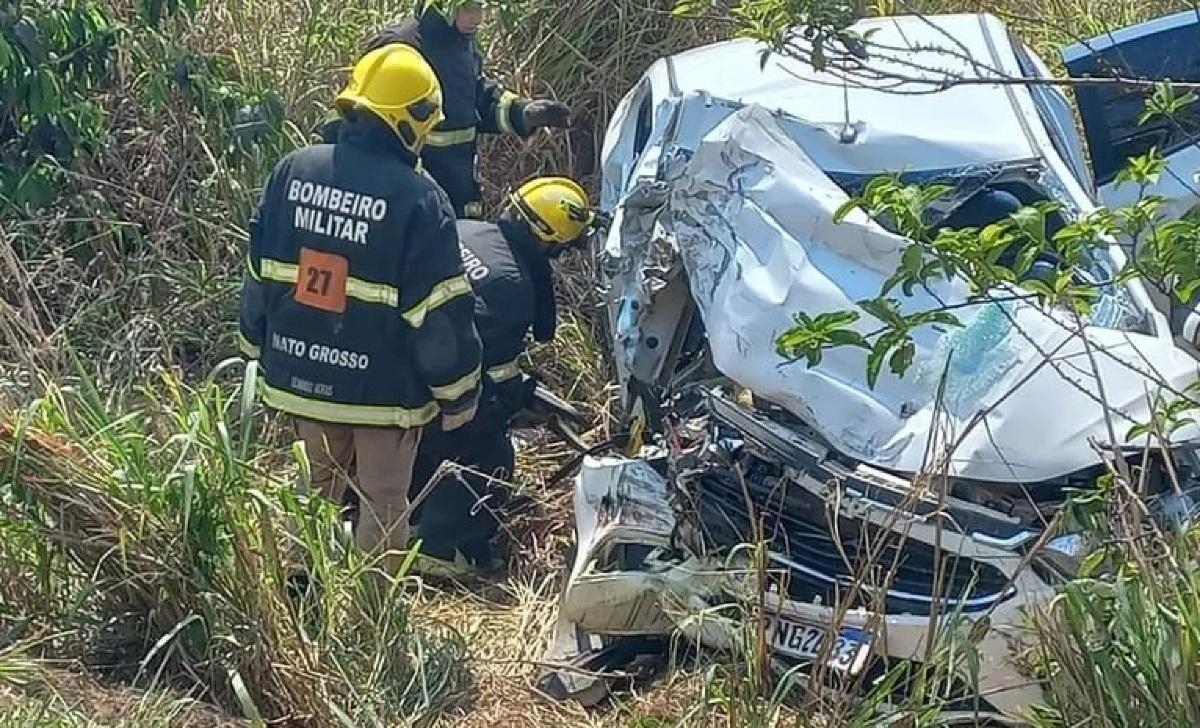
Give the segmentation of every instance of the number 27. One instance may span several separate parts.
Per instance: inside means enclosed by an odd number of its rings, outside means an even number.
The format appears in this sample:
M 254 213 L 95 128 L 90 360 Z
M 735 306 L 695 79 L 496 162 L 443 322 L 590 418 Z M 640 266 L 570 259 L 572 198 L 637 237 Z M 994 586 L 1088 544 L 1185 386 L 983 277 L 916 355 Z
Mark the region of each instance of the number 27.
M 308 267 L 307 272 L 308 280 L 306 288 L 309 293 L 320 295 L 328 295 L 332 275 L 329 270 L 325 270 L 315 267 Z

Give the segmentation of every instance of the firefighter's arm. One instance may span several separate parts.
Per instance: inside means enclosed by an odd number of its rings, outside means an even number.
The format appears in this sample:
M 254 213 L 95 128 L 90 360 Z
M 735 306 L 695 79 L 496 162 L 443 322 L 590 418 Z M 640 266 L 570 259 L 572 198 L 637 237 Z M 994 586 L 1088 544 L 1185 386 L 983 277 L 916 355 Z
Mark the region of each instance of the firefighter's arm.
M 506 133 L 526 138 L 539 128 L 546 127 L 567 128 L 570 124 L 570 108 L 562 102 L 539 99 L 534 100 L 523 98 L 503 88 L 501 84 L 486 77 L 481 70 L 476 82 L 477 113 L 480 119 L 478 130 L 482 133 Z M 481 59 L 477 67 L 483 68 Z
M 455 222 L 446 194 L 439 189 L 430 192 L 419 205 L 409 234 L 400 301 L 402 315 L 413 332 L 411 339 L 416 370 L 442 411 L 443 430 L 451 430 L 473 420 L 479 399 L 481 382 L 481 346 L 474 322 L 474 298 L 462 265 Z
M 523 138 L 531 135 L 534 129 L 525 123 L 524 112 L 530 101 L 504 88 L 500 83 L 488 78 L 481 72 L 476 81 L 477 89 L 476 93 L 477 111 L 480 121 L 478 129 L 481 133 L 491 133 L 512 134 Z
M 501 324 L 492 329 L 492 337 L 485 340 L 484 363 L 483 371 L 486 385 L 508 409 L 515 411 L 520 405 L 517 390 L 521 381 L 522 373 L 519 361 L 525 350 L 525 334 L 527 327 Z
M 238 347 L 242 354 L 249 359 L 260 359 L 266 328 L 266 289 L 261 279 L 261 264 L 264 217 L 271 200 L 277 174 L 276 170 L 268 179 L 256 209 L 248 221 L 249 242 L 244 264 L 242 288 L 239 302 Z

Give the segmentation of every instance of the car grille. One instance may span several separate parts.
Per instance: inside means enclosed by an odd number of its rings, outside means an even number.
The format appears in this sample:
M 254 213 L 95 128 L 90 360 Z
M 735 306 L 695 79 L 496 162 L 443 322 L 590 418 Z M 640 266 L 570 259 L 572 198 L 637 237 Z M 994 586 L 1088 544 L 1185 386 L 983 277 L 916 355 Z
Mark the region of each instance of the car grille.
M 887 613 L 929 614 L 935 603 L 941 612 L 958 608 L 967 613 L 985 610 L 1008 595 L 1010 583 L 1001 569 L 942 549 L 940 588 L 935 588 L 937 566 L 936 547 L 860 520 L 838 517 L 836 533 L 829 526 L 831 518 L 824 502 L 803 488 L 784 479 L 748 472 L 743 485 L 727 468 L 713 468 L 691 477 L 692 512 L 697 515 L 709 547 L 724 548 L 755 541 L 748 515 L 747 494 L 752 503 L 775 566 L 787 567 L 787 590 L 792 599 L 809 602 L 819 599 L 828 605 L 851 598 L 851 606 L 877 607 L 882 596 Z M 849 588 L 860 576 L 864 588 L 856 590 Z

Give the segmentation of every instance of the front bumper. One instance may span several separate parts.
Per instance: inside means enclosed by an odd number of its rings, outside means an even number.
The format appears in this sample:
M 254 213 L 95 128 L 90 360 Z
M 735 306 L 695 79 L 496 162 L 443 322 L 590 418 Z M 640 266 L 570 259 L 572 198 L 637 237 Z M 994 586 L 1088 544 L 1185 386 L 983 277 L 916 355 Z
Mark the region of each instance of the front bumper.
M 769 497 L 746 486 L 743 501 L 776 508 L 785 517 L 765 526 L 770 582 L 757 581 L 745 543 L 750 520 L 721 505 L 721 494 L 702 485 L 711 471 L 660 452 L 641 459 L 587 458 L 575 487 L 577 551 L 560 602 L 558 635 L 545 660 L 560 665 L 624 639 L 684 635 L 708 647 L 739 652 L 752 643 L 743 605 L 759 605 L 768 616 L 825 629 L 830 639 L 846 628 L 858 628 L 872 636 L 867 678 L 897 661 L 924 661 L 930 634 L 969 636 L 979 659 L 975 674 L 961 676 L 975 705 L 988 713 L 1011 717 L 1042 697 L 1040 685 L 1026 675 L 1017 658 L 1022 636 L 1022 610 L 1049 598 L 1054 589 L 1024 565 L 1023 548 L 1039 536 L 996 513 L 967 503 L 941 504 L 911 497 L 911 486 L 882 473 L 847 469 L 799 435 L 725 399 L 709 400 L 709 410 L 739 423 L 735 446 L 764 452 L 785 450 L 790 463 Z M 788 541 L 788 513 L 796 514 L 805 500 L 826 507 L 830 522 L 853 523 L 902 540 L 891 557 L 937 549 L 944 557 L 942 597 L 928 584 L 920 589 L 921 564 L 891 570 L 905 578 L 907 587 L 851 588 L 850 563 L 842 571 L 834 566 L 851 544 L 843 533 L 826 532 L 820 549 Z M 595 694 L 599 675 L 562 674 L 563 697 Z M 775 661 L 786 667 L 806 662 L 776 651 Z M 961 519 L 954 529 L 936 515 L 949 512 Z

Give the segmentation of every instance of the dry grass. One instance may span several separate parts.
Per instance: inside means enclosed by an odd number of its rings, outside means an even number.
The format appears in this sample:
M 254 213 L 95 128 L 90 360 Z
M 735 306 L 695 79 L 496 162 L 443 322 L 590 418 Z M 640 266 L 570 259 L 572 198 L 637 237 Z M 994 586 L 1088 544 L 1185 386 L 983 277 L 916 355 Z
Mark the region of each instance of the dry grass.
M 433 615 L 458 624 L 470 646 L 471 661 L 477 681 L 477 691 L 468 709 L 445 716 L 438 725 L 489 728 L 496 726 L 562 727 L 627 725 L 634 717 L 670 719 L 679 717 L 694 705 L 701 689 L 702 676 L 695 673 L 679 673 L 661 682 L 622 697 L 618 703 L 594 710 L 585 709 L 572 702 L 556 702 L 539 693 L 534 685 L 539 670 L 542 645 L 551 638 L 559 585 L 557 575 L 538 568 L 515 573 L 502 582 L 481 590 L 451 589 L 435 593 L 428 603 L 417 606 L 417 615 Z
M 32 726 L 53 726 L 57 728 L 90 728 L 102 726 L 131 728 L 250 728 L 250 721 L 232 718 L 222 711 L 171 691 L 156 691 L 152 693 L 127 687 L 103 685 L 88 674 L 63 670 L 47 670 L 35 685 L 18 688 L 0 686 L 0 728 L 28 728 Z
M 594 192 L 598 177 L 598 156 L 608 118 L 615 106 L 650 63 L 665 54 L 676 52 L 719 38 L 721 28 L 671 17 L 674 0 L 610 0 L 604 3 L 577 0 L 550 2 L 535 0 L 525 4 L 520 22 L 500 28 L 484 37 L 486 50 L 495 72 L 514 90 L 533 97 L 546 96 L 564 101 L 572 107 L 574 127 L 567 135 L 542 130 L 525 142 L 508 138 L 490 138 L 483 148 L 481 170 L 486 194 L 493 207 L 505 192 L 534 174 L 567 173 L 577 177 Z
M 93 399 L 87 382 L 72 393 L 53 390 L 25 416 L 0 422 L 0 468 L 9 484 L 0 496 L 0 634 L 29 641 L 28 656 L 85 663 L 107 675 L 141 686 L 181 685 L 231 711 L 285 720 L 293 726 L 325 726 L 346 718 L 368 725 L 406 715 L 425 719 L 462 698 L 470 681 L 462 662 L 462 644 L 453 627 L 427 619 L 418 632 L 409 623 L 409 583 L 385 592 L 357 550 L 344 548 L 333 504 L 290 499 L 279 481 L 253 463 L 256 448 L 250 408 L 239 408 L 243 417 L 227 419 L 231 402 L 215 383 L 193 391 L 168 376 L 160 384 L 177 398 L 132 400 L 106 406 Z M 318 603 L 290 598 L 284 580 L 297 569 L 295 553 L 304 553 L 309 574 L 321 584 Z

